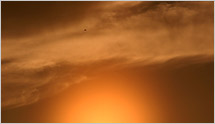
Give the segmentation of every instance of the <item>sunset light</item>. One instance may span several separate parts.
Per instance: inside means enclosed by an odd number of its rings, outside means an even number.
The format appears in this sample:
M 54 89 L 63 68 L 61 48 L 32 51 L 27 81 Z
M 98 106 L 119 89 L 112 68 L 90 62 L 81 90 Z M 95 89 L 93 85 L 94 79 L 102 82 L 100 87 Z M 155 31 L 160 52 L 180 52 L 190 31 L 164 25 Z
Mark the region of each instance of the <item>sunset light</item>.
M 214 1 L 1 1 L 1 122 L 4 123 L 214 123 Z

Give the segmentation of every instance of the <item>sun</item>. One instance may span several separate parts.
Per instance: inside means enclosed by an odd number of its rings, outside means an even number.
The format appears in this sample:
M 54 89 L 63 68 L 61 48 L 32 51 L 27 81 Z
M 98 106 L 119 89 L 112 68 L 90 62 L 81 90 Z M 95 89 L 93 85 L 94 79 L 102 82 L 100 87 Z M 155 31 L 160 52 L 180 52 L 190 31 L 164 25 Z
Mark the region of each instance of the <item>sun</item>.
M 139 110 L 140 106 L 138 102 L 135 98 L 133 93 L 129 91 L 129 88 L 124 87 L 121 85 L 123 80 L 113 78 L 115 79 L 107 79 L 93 80 L 93 83 L 88 82 L 89 85 L 85 84 L 77 84 L 79 85 L 83 85 L 83 87 L 78 89 L 70 100 L 66 100 L 67 103 L 60 103 L 63 105 L 57 105 L 62 107 L 61 108 L 59 112 L 58 117 L 56 117 L 58 122 L 73 123 L 123 123 L 140 122 L 140 119 L 142 115 Z
M 78 114 L 76 115 L 78 122 L 89 123 L 122 123 L 131 122 L 138 119 L 138 111 L 135 104 L 133 100 L 124 94 L 123 94 L 118 91 L 110 90 L 112 91 L 101 91 L 94 94 L 89 94 L 88 96 L 82 97 L 78 103 L 77 104 L 75 109 L 74 109 Z

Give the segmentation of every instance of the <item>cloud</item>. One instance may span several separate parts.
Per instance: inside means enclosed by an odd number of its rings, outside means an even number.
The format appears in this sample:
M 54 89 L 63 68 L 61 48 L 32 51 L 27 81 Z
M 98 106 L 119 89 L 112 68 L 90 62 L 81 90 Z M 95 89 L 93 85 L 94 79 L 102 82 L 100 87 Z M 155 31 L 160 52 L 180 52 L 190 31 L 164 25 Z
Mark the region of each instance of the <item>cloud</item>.
M 95 77 L 96 74 L 112 71 L 120 71 L 127 70 L 128 72 L 132 72 L 139 67 L 139 70 L 150 73 L 155 72 L 157 73 L 164 72 L 168 74 L 172 72 L 179 71 L 184 68 L 188 68 L 193 66 L 196 68 L 207 65 L 209 63 L 213 63 L 213 56 L 189 56 L 187 57 L 182 57 L 172 58 L 171 60 L 160 62 L 135 61 L 131 61 L 124 59 L 114 59 L 100 60 L 95 62 L 89 63 L 83 63 L 79 65 L 74 65 L 68 62 L 63 62 L 57 63 L 51 66 L 47 66 L 40 68 L 27 69 L 11 68 L 4 69 L 6 65 L 2 65 L 2 81 L 3 79 L 2 86 L 2 106 L 5 110 L 5 108 L 12 108 L 26 105 L 34 103 L 40 100 L 54 95 L 64 90 L 77 83 L 82 83 Z
M 98 59 L 103 59 L 115 56 L 132 58 L 140 58 L 144 59 L 153 58 L 162 58 L 164 59 L 169 56 L 191 55 L 204 54 L 213 54 L 213 6 L 212 2 L 121 2 L 95 2 L 83 3 L 82 2 L 60 3 L 53 2 L 43 3 L 38 2 L 38 5 L 27 3 L 18 6 L 18 3 L 12 3 L 6 2 L 3 4 L 3 29 L 2 56 L 4 59 L 17 57 L 22 58 L 23 62 L 31 64 L 32 62 L 47 61 L 42 63 L 46 63 L 54 61 L 64 60 L 73 62 L 88 61 L 92 61 Z M 45 28 L 46 31 L 42 32 L 40 31 L 35 34 L 28 30 L 20 30 L 16 28 L 11 29 L 6 25 L 24 26 L 24 20 L 27 21 L 26 27 L 36 31 Z M 55 24 L 59 23 L 67 25 L 66 27 L 62 26 L 53 29 L 49 24 L 48 18 L 53 18 L 56 16 L 57 19 L 52 22 Z M 24 36 L 20 35 L 14 38 L 13 33 L 9 33 L 7 39 L 4 33 L 9 31 L 15 31 L 17 36 L 17 32 L 33 34 Z M 21 17 L 12 16 L 17 9 L 16 7 L 12 9 L 10 6 L 15 6 L 23 8 L 16 12 Z M 21 19 L 20 23 L 4 23 L 7 20 L 17 20 Z M 33 10 L 27 7 L 28 4 L 35 7 Z M 63 19 L 57 18 L 57 16 L 64 15 Z M 88 32 L 83 32 L 83 29 L 87 27 Z M 28 20 L 30 19 L 35 19 L 31 24 Z M 22 14 L 24 10 L 28 12 L 23 15 Z M 44 25 L 40 27 L 40 22 L 44 23 Z M 48 8 L 43 7 L 47 4 Z M 95 11 L 99 13 L 94 14 Z M 35 14 L 30 14 L 34 12 Z
M 130 62 L 136 64 L 145 62 L 150 63 L 155 62 L 160 63 L 179 56 L 212 55 L 214 50 L 213 17 L 213 2 L 139 2 L 123 2 L 118 2 L 2 2 L 2 84 L 3 106 L 18 106 L 28 104 L 32 101 L 37 101 L 43 96 L 48 96 L 53 91 L 48 89 L 53 89 L 58 93 L 57 87 L 65 88 L 73 84 L 89 78 L 86 73 L 97 68 L 103 68 L 108 63 L 115 65 L 119 63 L 125 66 Z M 103 62 L 100 67 L 96 66 L 99 62 Z M 18 90 L 13 88 L 19 86 Z M 82 31 L 86 28 L 87 32 Z M 116 66 L 117 68 L 122 66 Z

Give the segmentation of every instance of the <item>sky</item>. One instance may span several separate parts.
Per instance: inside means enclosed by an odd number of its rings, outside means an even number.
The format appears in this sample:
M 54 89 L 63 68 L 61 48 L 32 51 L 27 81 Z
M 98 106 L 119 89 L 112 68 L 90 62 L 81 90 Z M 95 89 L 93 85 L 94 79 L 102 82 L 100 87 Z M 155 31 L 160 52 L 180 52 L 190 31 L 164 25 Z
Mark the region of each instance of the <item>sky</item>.
M 2 122 L 26 122 L 30 123 L 37 122 L 57 122 L 61 123 L 66 122 L 84 122 L 133 123 L 139 122 L 143 123 L 182 122 L 213 122 L 214 113 L 213 109 L 214 73 L 214 1 L 206 2 L 157 2 L 143 1 L 85 2 L 61 2 L 57 1 L 53 2 L 16 2 L 4 1 L 1 5 L 2 25 L 1 60 L 2 84 L 1 102 L 2 114 Z M 42 110 L 44 114 L 40 114 Z

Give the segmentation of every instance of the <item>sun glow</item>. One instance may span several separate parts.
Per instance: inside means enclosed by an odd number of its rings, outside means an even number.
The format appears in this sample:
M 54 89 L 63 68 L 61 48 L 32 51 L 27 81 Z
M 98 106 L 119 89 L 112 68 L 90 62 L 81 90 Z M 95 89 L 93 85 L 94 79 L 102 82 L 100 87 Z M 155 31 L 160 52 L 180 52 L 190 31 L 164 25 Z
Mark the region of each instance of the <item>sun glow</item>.
M 81 97 L 80 99 L 75 106 L 78 107 L 74 110 L 78 112 L 77 118 L 80 122 L 97 123 L 105 123 L 122 122 L 126 122 L 134 120 L 135 120 L 139 117 L 136 115 L 139 115 L 138 112 L 135 107 L 136 107 L 135 103 L 133 102 L 131 98 L 120 93 L 112 90 L 111 92 L 104 91 L 98 92 L 95 94 L 90 94 L 85 97 Z
M 56 116 L 57 121 L 61 122 L 88 123 L 118 123 L 139 122 L 140 118 L 143 119 L 140 115 L 142 116 L 141 112 L 138 109 L 140 106 L 138 102 L 135 98 L 131 91 L 130 93 L 128 87 L 124 87 L 120 84 L 122 84 L 122 80 L 116 79 L 110 79 L 106 80 L 102 79 L 99 80 L 94 80 L 92 81 L 94 85 L 93 86 L 91 82 L 90 85 L 85 86 L 76 91 L 74 97 L 73 95 L 72 100 L 67 100 L 67 103 L 61 103 L 62 105 L 61 109 L 57 111 L 58 115 L 57 118 Z M 77 85 L 81 85 L 83 84 L 79 84 Z
M 52 106 L 48 108 L 50 111 L 49 117 L 52 122 L 61 123 L 140 123 L 145 122 L 149 123 L 154 122 L 158 122 L 162 120 L 166 110 L 161 109 L 166 105 L 162 104 L 159 96 L 163 93 L 159 92 L 155 92 L 158 87 L 154 87 L 154 85 L 149 85 L 157 80 L 152 80 L 149 76 L 143 75 L 145 80 L 146 81 L 141 81 L 130 75 L 129 76 L 115 72 L 113 73 L 96 73 L 94 77 L 86 81 L 72 86 L 69 90 L 58 96 L 60 96 Z M 160 104 L 156 104 L 160 102 Z

